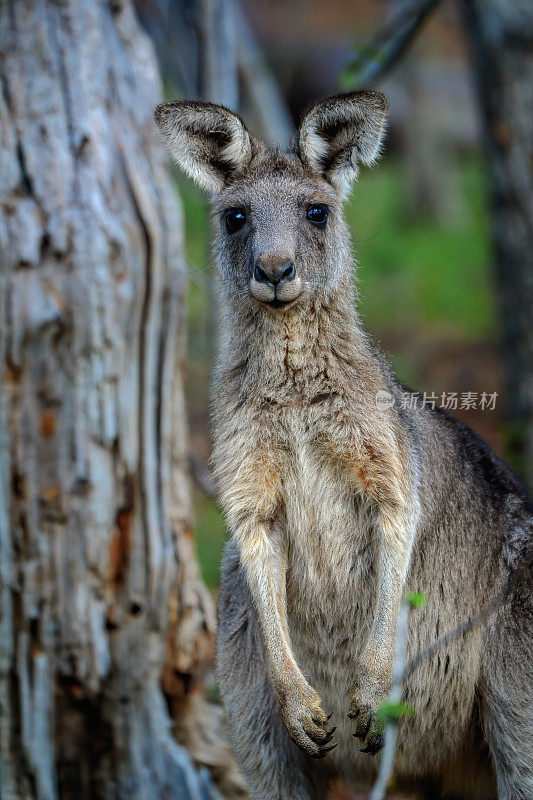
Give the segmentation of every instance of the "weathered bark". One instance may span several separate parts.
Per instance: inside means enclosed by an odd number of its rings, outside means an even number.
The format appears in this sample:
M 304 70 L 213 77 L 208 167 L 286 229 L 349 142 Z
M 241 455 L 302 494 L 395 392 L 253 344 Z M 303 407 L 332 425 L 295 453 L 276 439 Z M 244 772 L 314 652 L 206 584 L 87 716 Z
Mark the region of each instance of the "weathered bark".
M 196 774 L 185 750 L 175 743 L 160 681 L 185 714 L 188 693 L 211 650 L 214 623 L 211 600 L 200 581 L 192 547 L 182 384 L 184 268 L 180 213 L 165 172 L 164 157 L 151 116 L 160 93 L 155 56 L 128 2 L 96 0 L 10 0 L 2 5 L 0 25 L 1 124 L 0 237 L 2 251 L 0 345 L 3 392 L 0 450 L 0 798 L 157 800 L 163 798 L 215 797 L 206 777 Z
M 533 327 L 531 320 L 533 305 L 533 118 L 531 112 L 533 105 L 533 5 L 530 0 L 465 0 L 463 6 L 472 44 L 475 74 L 482 116 L 492 191 L 492 210 L 491 227 L 494 236 L 497 280 L 501 302 L 507 376 L 508 413 L 510 421 L 511 459 L 533 488 Z

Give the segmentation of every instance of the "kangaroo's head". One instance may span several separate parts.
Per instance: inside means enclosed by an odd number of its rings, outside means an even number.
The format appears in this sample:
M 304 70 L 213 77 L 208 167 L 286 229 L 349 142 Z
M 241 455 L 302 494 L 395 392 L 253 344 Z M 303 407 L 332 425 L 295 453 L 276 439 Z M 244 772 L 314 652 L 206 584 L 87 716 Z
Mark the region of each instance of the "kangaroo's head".
M 172 154 L 182 169 L 212 195 L 212 206 L 216 233 L 215 251 L 223 289 L 229 301 L 274 314 L 286 314 L 292 309 L 327 300 L 349 271 L 351 263 L 349 238 L 342 214 L 342 203 L 358 173 L 359 163 L 371 165 L 378 155 L 383 135 L 387 104 L 383 94 L 363 91 L 333 97 L 318 103 L 310 109 L 301 122 L 295 148 L 287 153 L 271 150 L 251 136 L 240 118 L 224 107 L 202 102 L 179 101 L 162 104 L 156 109 L 156 121 Z

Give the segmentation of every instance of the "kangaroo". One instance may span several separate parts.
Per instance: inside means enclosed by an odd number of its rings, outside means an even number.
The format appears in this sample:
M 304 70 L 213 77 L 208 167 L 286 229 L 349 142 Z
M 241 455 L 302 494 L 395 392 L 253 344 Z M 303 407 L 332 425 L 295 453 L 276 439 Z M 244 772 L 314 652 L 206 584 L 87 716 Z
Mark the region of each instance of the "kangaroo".
M 503 587 L 532 541 L 533 509 L 514 474 L 469 427 L 435 408 L 403 408 L 401 388 L 365 333 L 357 311 L 351 247 L 341 208 L 361 165 L 372 165 L 380 153 L 388 102 L 379 92 L 364 91 L 336 96 L 316 104 L 304 117 L 290 152 L 270 149 L 252 137 L 239 117 L 222 106 L 183 100 L 158 106 L 155 119 L 176 162 L 210 194 L 215 231 L 214 253 L 220 278 L 220 340 L 212 399 L 214 468 L 220 499 L 232 536 L 225 553 L 220 588 L 217 672 L 235 750 L 253 797 L 263 800 L 323 800 L 334 778 L 371 780 L 382 741 L 375 713 L 390 687 L 398 613 L 405 592 L 424 591 L 427 604 L 409 616 L 408 659 L 477 611 Z M 489 621 L 426 660 L 406 680 L 405 699 L 417 713 L 399 722 L 396 774 L 408 778 L 431 777 L 442 793 L 505 800 L 533 799 L 532 605 L 530 588 L 523 579 Z

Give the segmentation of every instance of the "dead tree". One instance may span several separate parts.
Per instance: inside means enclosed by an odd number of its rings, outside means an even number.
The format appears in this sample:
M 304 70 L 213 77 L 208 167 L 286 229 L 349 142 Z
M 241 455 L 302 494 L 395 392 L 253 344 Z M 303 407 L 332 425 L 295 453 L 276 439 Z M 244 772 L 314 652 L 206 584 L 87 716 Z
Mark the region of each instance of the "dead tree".
M 533 487 L 533 329 L 531 323 L 533 300 L 533 120 L 531 112 L 533 105 L 533 8 L 529 0 L 464 0 L 463 7 L 473 53 L 474 69 L 483 122 L 483 128 L 491 188 L 491 228 L 495 249 L 496 277 L 501 305 L 507 376 L 509 430 L 515 465 Z
M 150 42 L 140 30 L 129 0 L 4 1 L 0 15 L 0 221 L 1 263 L 0 366 L 3 388 L 0 427 L 0 799 L 142 799 L 215 797 L 207 779 L 195 771 L 185 750 L 173 739 L 164 691 L 185 716 L 188 696 L 211 649 L 214 622 L 211 601 L 199 577 L 192 546 L 182 374 L 184 321 L 184 268 L 180 212 L 172 192 L 152 116 L 160 91 L 158 70 Z

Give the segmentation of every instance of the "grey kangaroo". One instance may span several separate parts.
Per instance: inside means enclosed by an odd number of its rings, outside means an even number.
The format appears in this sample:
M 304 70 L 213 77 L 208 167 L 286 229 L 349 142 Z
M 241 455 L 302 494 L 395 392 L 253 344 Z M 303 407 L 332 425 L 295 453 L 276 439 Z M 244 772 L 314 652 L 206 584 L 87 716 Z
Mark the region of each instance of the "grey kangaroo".
M 315 104 L 303 118 L 295 145 L 288 153 L 271 150 L 250 135 L 240 118 L 223 107 L 201 102 L 169 102 L 158 107 L 155 119 L 177 163 L 211 194 L 216 238 L 214 250 L 220 278 L 221 331 L 213 397 L 214 467 L 220 498 L 232 535 L 223 563 L 219 607 L 217 670 L 235 750 L 254 797 L 263 800 L 323 800 L 333 778 L 370 779 L 377 768 L 373 756 L 382 746 L 375 711 L 389 690 L 399 607 L 405 592 L 424 591 L 427 605 L 411 614 L 408 635 L 408 658 L 481 609 L 503 586 L 531 543 L 533 514 L 519 481 L 472 429 L 436 409 L 403 409 L 401 388 L 363 330 L 356 308 L 351 247 L 341 207 L 361 164 L 374 163 L 383 137 L 387 103 L 381 93 L 366 91 L 337 96 Z M 533 799 L 532 600 L 526 577 L 488 622 L 423 662 L 408 679 L 404 696 L 417 715 L 400 721 L 396 774 L 412 778 L 431 776 L 442 793 L 505 800 Z

